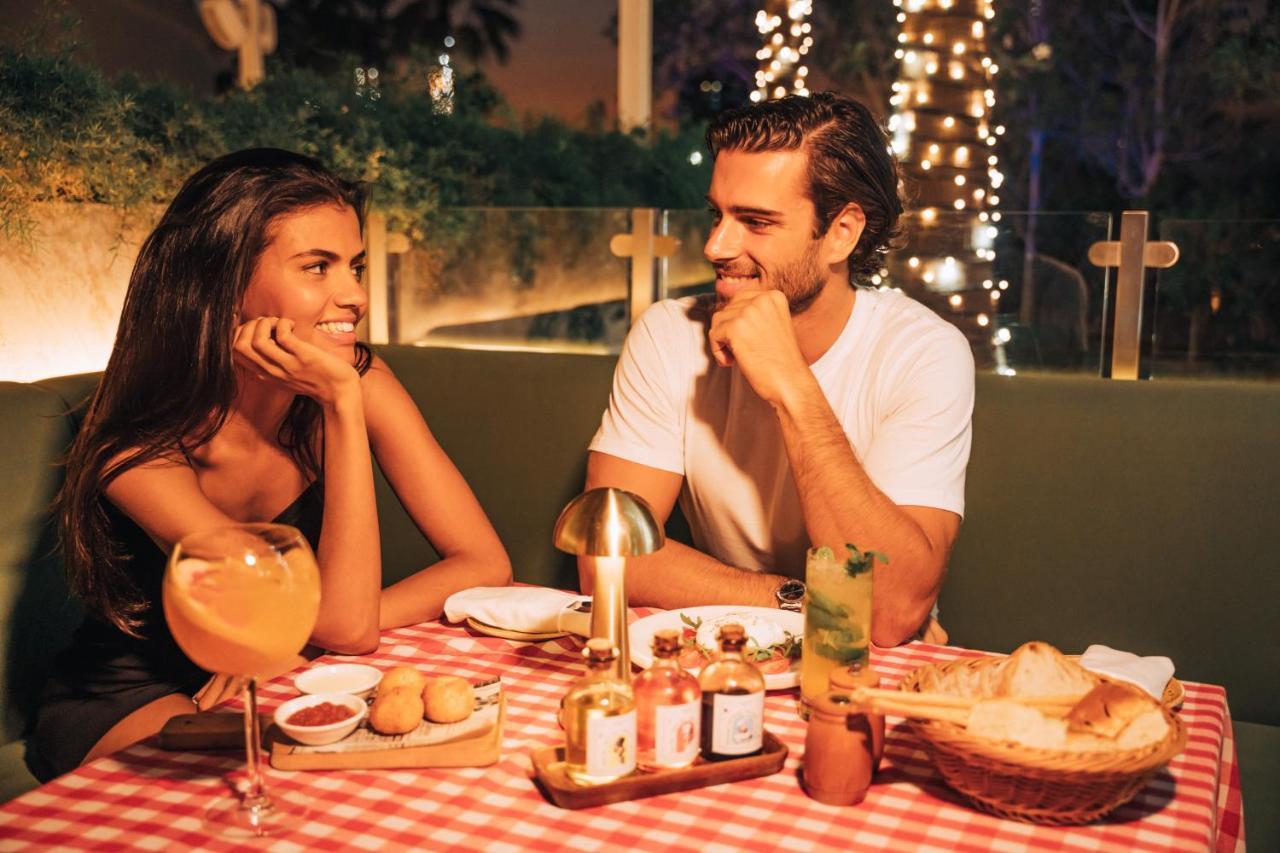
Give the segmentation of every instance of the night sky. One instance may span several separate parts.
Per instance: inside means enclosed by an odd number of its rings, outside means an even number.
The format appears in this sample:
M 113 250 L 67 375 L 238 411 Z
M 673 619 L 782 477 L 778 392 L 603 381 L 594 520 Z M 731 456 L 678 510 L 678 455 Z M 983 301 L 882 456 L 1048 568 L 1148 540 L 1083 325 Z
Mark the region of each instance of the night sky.
M 604 102 L 610 117 L 616 114 L 616 50 L 603 33 L 617 8 L 613 0 L 523 0 L 518 14 L 523 30 L 522 35 L 513 43 L 508 63 L 504 66 L 489 62 L 484 67 L 485 72 L 519 112 L 550 112 L 575 123 L 581 120 L 589 104 L 598 100 Z
M 482 68 L 518 112 L 548 112 L 577 124 L 593 101 L 604 101 L 608 115 L 616 114 L 616 50 L 603 33 L 616 10 L 616 0 L 523 0 L 516 12 L 523 34 L 512 43 L 507 65 L 487 61 Z M 203 30 L 193 4 L 183 0 L 72 0 L 68 6 L 81 20 L 81 57 L 111 74 L 126 71 L 186 84 L 198 92 L 212 92 L 215 75 L 231 65 L 230 54 L 218 49 Z M 26 0 L 0 0 L 0 40 L 15 41 L 39 12 L 39 4 Z

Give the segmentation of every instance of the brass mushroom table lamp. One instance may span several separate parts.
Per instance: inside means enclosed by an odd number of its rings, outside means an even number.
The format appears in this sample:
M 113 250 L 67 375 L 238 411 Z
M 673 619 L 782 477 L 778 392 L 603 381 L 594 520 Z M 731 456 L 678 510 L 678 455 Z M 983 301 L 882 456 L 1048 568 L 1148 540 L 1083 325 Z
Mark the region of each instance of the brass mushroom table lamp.
M 664 545 L 664 535 L 646 501 L 637 495 L 617 488 L 603 487 L 589 490 L 573 499 L 562 511 L 555 525 L 553 540 L 556 547 L 569 553 L 591 557 L 594 577 L 591 629 L 592 637 L 606 638 L 619 649 L 615 672 L 623 680 L 630 682 L 625 564 L 626 557 L 653 553 Z

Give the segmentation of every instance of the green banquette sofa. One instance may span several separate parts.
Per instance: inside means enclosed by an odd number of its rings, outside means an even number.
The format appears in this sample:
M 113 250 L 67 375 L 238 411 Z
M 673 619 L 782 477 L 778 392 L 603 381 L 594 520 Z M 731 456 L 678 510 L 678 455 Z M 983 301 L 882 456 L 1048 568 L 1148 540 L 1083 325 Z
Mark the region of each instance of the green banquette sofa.
M 1228 690 L 1244 787 L 1247 831 L 1254 849 L 1280 849 L 1275 803 L 1280 799 L 1280 510 L 1280 384 L 1180 381 L 1118 382 L 1073 375 L 980 376 L 978 385 L 965 520 L 941 598 L 941 619 L 957 645 L 1007 652 L 1029 639 L 1043 639 L 1073 653 L 1094 642 L 1173 658 L 1183 679 L 1223 684 Z M 506 545 L 519 581 L 576 587 L 574 561 L 551 546 L 551 528 L 560 509 L 583 486 L 585 449 L 607 401 L 614 357 L 391 346 L 379 349 L 421 408 L 436 435 L 470 482 Z M 22 763 L 23 736 L 43 674 L 81 615 L 65 589 L 46 509 L 59 481 L 58 458 L 78 426 L 77 404 L 93 389 L 96 375 L 0 385 L 0 468 L 3 474 L 0 567 L 0 800 L 34 786 Z M 384 576 L 391 582 L 436 559 L 382 480 L 378 481 Z

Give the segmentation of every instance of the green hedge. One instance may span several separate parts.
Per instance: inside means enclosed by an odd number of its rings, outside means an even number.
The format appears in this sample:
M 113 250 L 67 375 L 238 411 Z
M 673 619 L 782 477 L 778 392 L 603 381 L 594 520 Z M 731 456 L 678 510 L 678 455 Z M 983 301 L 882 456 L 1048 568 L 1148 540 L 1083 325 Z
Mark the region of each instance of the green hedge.
M 609 130 L 580 131 L 552 118 L 517 118 L 479 75 L 461 79 L 453 115 L 437 115 L 426 92 L 402 81 L 425 79 L 420 68 L 409 67 L 399 81 L 384 79 L 375 100 L 356 90 L 353 80 L 269 65 L 267 81 L 250 91 L 196 99 L 177 86 L 142 82 L 127 75 L 113 81 L 67 54 L 45 55 L 3 46 L 0 53 L 0 227 L 10 237 L 30 227 L 26 206 L 35 201 L 99 202 L 121 207 L 166 202 L 187 175 L 216 155 L 248 147 L 275 146 L 312 154 L 346 176 L 370 182 L 375 205 L 389 214 L 392 225 L 417 234 L 449 225 L 440 208 L 451 206 L 625 206 L 700 207 L 709 178 L 708 161 L 690 164 L 689 153 L 701 148 L 701 129 L 663 135 L 650 142 Z

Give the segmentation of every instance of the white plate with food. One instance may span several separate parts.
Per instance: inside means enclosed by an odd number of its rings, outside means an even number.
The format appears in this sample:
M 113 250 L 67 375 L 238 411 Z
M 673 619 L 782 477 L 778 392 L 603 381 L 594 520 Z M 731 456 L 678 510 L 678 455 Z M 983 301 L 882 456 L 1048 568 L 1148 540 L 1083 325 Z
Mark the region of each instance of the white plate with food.
M 758 666 L 764 676 L 767 689 L 777 690 L 795 687 L 799 682 L 800 650 L 804 626 L 802 613 L 771 608 L 743 606 L 702 606 L 681 608 L 654 614 L 630 624 L 629 637 L 632 661 L 644 669 L 652 664 L 652 637 L 659 630 L 673 628 L 683 631 L 684 648 L 679 660 L 684 668 L 696 674 L 718 648 L 717 634 L 721 624 L 736 622 L 743 625 L 749 639 L 743 653 Z

